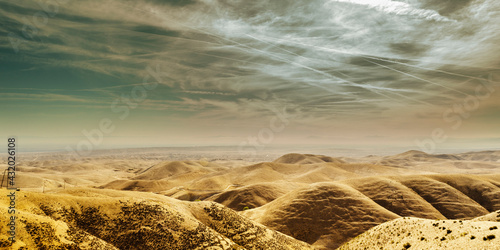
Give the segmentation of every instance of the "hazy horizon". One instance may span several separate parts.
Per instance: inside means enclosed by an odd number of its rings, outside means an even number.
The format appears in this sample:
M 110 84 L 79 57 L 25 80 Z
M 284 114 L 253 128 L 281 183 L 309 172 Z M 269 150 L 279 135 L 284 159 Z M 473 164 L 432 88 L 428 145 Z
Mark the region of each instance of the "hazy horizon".
M 500 32 L 498 28 L 500 3 L 492 0 L 456 0 L 443 2 L 423 0 L 392 1 L 345 0 L 284 1 L 192 0 L 88 1 L 12 2 L 1 0 L 0 71 L 1 137 L 18 136 L 20 151 L 64 151 L 68 149 L 90 152 L 97 149 L 154 147 L 235 145 L 242 152 L 264 152 L 283 145 L 297 148 L 336 149 L 357 152 L 402 152 L 412 149 L 434 153 L 492 149 L 499 149 L 500 99 Z
M 376 148 L 368 146 L 360 147 L 337 147 L 329 145 L 276 145 L 268 146 L 259 150 L 241 150 L 237 145 L 199 146 L 170 146 L 136 147 L 112 147 L 108 148 L 102 147 L 95 149 L 90 152 L 78 152 L 65 149 L 66 145 L 62 145 L 59 147 L 49 148 L 42 150 L 34 148 L 19 147 L 18 152 L 24 155 L 24 160 L 29 159 L 33 160 L 30 156 L 51 155 L 69 156 L 67 159 L 76 159 L 88 157 L 93 157 L 110 156 L 127 152 L 132 155 L 143 154 L 170 156 L 174 156 L 172 160 L 176 159 L 181 160 L 204 159 L 218 159 L 254 161 L 258 162 L 274 160 L 284 155 L 293 153 L 304 154 L 323 155 L 333 157 L 351 157 L 356 158 L 370 156 L 389 156 L 401 154 L 410 151 L 421 151 L 421 149 L 414 147 L 408 147 Z M 499 148 L 447 148 L 430 152 L 430 154 L 454 154 L 491 151 L 500 151 Z M 0 156 L 6 156 L 6 153 L 0 153 Z

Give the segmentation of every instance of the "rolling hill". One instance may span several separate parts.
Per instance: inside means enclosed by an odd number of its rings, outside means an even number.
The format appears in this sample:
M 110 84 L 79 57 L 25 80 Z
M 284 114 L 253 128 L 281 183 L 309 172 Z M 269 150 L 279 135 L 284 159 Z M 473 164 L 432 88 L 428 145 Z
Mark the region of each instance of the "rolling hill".
M 7 240 L 7 227 L 5 223 L 0 224 L 0 247 L 11 249 L 89 249 L 229 249 L 313 249 L 309 245 L 251 221 L 232 210 L 214 202 L 185 202 L 159 195 L 145 194 L 137 199 L 137 193 L 133 192 L 86 189 L 71 189 L 63 192 L 44 194 L 21 191 L 16 194 L 21 198 L 17 205 L 17 241 L 13 244 Z M 8 204 L 4 198 L 0 202 L 0 216 L 6 218 Z M 3 197 L 7 194 L 7 190 L 1 189 L 0 193 Z
M 487 237 L 478 247 L 497 241 L 488 238 L 485 227 L 479 225 L 498 222 L 500 206 L 500 151 L 477 152 L 433 155 L 418 151 L 409 151 L 398 155 L 349 158 L 297 153 L 286 154 L 271 161 L 251 162 L 223 158 L 190 160 L 164 157 L 156 153 L 152 155 L 120 154 L 69 160 L 46 156 L 21 162 L 19 166 L 19 181 L 23 197 L 20 210 L 21 242 L 16 245 L 41 246 L 55 245 L 70 249 L 75 246 L 84 249 L 133 249 L 124 241 L 133 241 L 134 245 L 147 248 L 153 246 L 167 247 L 167 243 L 174 249 L 193 248 L 197 244 L 207 247 L 245 249 L 262 248 L 281 245 L 287 249 L 331 249 L 381 248 L 390 249 L 413 248 L 469 246 L 476 246 L 474 239 L 467 240 L 465 236 L 474 233 L 474 237 Z M 456 224 L 450 233 L 445 232 L 445 240 L 431 238 L 432 234 L 442 234 L 443 230 L 432 226 L 438 221 Z M 85 225 L 82 218 L 100 221 L 99 225 Z M 34 237 L 49 233 L 47 241 Z M 401 227 L 391 234 L 390 226 Z M 5 245 L 5 239 L 1 238 L 0 243 Z

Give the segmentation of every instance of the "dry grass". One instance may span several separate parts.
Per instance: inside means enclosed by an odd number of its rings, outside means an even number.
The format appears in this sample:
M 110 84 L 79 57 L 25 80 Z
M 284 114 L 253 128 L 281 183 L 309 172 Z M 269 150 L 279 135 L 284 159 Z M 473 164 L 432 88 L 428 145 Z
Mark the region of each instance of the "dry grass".
M 54 155 L 37 156 L 19 163 L 18 181 L 23 191 L 18 194 L 27 195 L 19 200 L 21 237 L 14 250 L 24 244 L 30 246 L 55 245 L 67 250 L 76 245 L 82 249 L 130 249 L 130 245 L 114 241 L 111 236 L 120 235 L 122 241 L 132 240 L 135 245 L 147 248 L 152 244 L 181 249 L 196 243 L 203 246 L 260 248 L 258 246 L 283 246 L 297 249 L 310 247 L 306 242 L 319 249 L 333 249 L 342 245 L 347 249 L 380 249 L 421 249 L 445 247 L 477 247 L 472 244 L 480 241 L 485 244 L 497 242 L 500 235 L 491 236 L 486 231 L 497 225 L 500 214 L 491 212 L 500 209 L 500 152 L 484 152 L 449 155 L 429 155 L 415 150 L 392 156 L 374 156 L 359 158 L 338 158 L 308 154 L 288 154 L 269 162 L 249 162 L 239 159 L 203 159 L 196 157 L 186 160 L 179 157 L 166 157 L 160 152 L 132 152 L 105 154 L 94 157 L 70 160 Z M 157 208 L 168 221 L 158 227 L 150 223 L 158 217 L 135 217 L 139 211 Z M 78 218 L 93 216 L 106 223 L 89 228 L 79 224 Z M 461 219 L 462 223 L 451 221 L 455 226 L 436 230 L 428 225 L 429 221 L 439 220 L 449 224 L 448 219 Z M 139 208 L 127 217 L 123 217 L 124 209 L 131 206 Z M 400 228 L 393 232 L 382 225 L 394 225 Z M 117 220 L 136 221 L 131 224 L 119 224 Z M 445 233 L 435 240 L 431 233 Z M 41 233 L 46 239 L 35 239 Z M 2 207 L 1 216 L 6 217 L 5 211 Z M 176 222 L 177 218 L 188 224 Z M 399 217 L 414 217 L 405 220 Z M 182 235 L 191 235 L 185 240 Z M 3 235 L 0 244 L 5 244 Z M 152 225 L 143 227 L 143 223 Z M 415 231 L 420 226 L 424 229 Z

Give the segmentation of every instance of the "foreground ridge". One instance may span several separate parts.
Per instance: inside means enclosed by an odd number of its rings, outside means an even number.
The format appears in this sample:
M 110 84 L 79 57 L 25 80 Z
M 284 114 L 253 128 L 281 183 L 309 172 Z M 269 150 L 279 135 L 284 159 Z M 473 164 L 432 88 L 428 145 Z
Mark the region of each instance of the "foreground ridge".
M 358 249 L 468 249 L 500 249 L 500 210 L 492 214 L 497 218 L 493 221 L 463 220 L 434 220 L 406 217 L 400 218 L 377 226 L 358 236 L 340 247 L 339 250 Z
M 265 227 L 237 214 L 235 211 L 214 202 L 185 202 L 158 195 L 145 193 L 139 198 L 134 198 L 135 192 L 85 189 L 73 189 L 63 192 L 48 194 L 43 194 L 22 191 L 18 193 L 20 197 L 17 230 L 17 241 L 13 244 L 7 240 L 7 226 L 0 224 L 0 247 L 11 249 L 207 249 L 313 249 L 310 245 Z M 0 216 L 6 218 L 7 204 L 2 199 Z M 5 195 L 7 190 L 1 190 L 1 195 Z

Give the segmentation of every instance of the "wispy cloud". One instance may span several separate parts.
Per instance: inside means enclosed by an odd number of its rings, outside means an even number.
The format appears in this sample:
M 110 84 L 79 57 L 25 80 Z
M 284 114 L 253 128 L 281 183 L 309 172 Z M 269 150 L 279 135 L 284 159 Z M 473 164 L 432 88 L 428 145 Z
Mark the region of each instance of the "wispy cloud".
M 500 72 L 498 14 L 500 4 L 494 0 L 462 1 L 323 0 L 241 1 L 207 0 L 171 1 L 150 0 L 130 1 L 70 1 L 59 6 L 58 12 L 43 25 L 38 24 L 36 34 L 28 38 L 22 33 L 23 25 L 42 9 L 35 1 L 12 2 L 3 0 L 0 4 L 1 25 L 0 30 L 0 63 L 7 65 L 1 69 L 0 98 L 14 102 L 37 100 L 32 106 L 45 102 L 49 110 L 53 105 L 105 109 L 114 100 L 130 93 L 133 88 L 141 85 L 147 65 L 159 65 L 166 76 L 158 89 L 152 90 L 138 108 L 142 112 L 173 111 L 165 115 L 236 127 L 244 121 L 256 124 L 274 115 L 269 107 L 287 107 L 293 110 L 297 124 L 309 125 L 313 134 L 315 127 L 328 127 L 332 122 L 379 121 L 392 116 L 390 124 L 397 124 L 403 115 L 429 120 L 440 120 L 435 116 L 430 116 L 426 110 L 443 110 L 474 93 L 479 80 Z M 22 37 L 18 54 L 12 50 L 9 33 Z
M 429 20 L 442 21 L 451 21 L 447 18 L 442 16 L 435 10 L 421 9 L 417 7 L 413 6 L 408 3 L 404 2 L 389 0 L 334 0 L 337 2 L 341 2 L 352 3 L 367 6 L 386 13 L 391 14 L 402 15 L 406 15 Z

